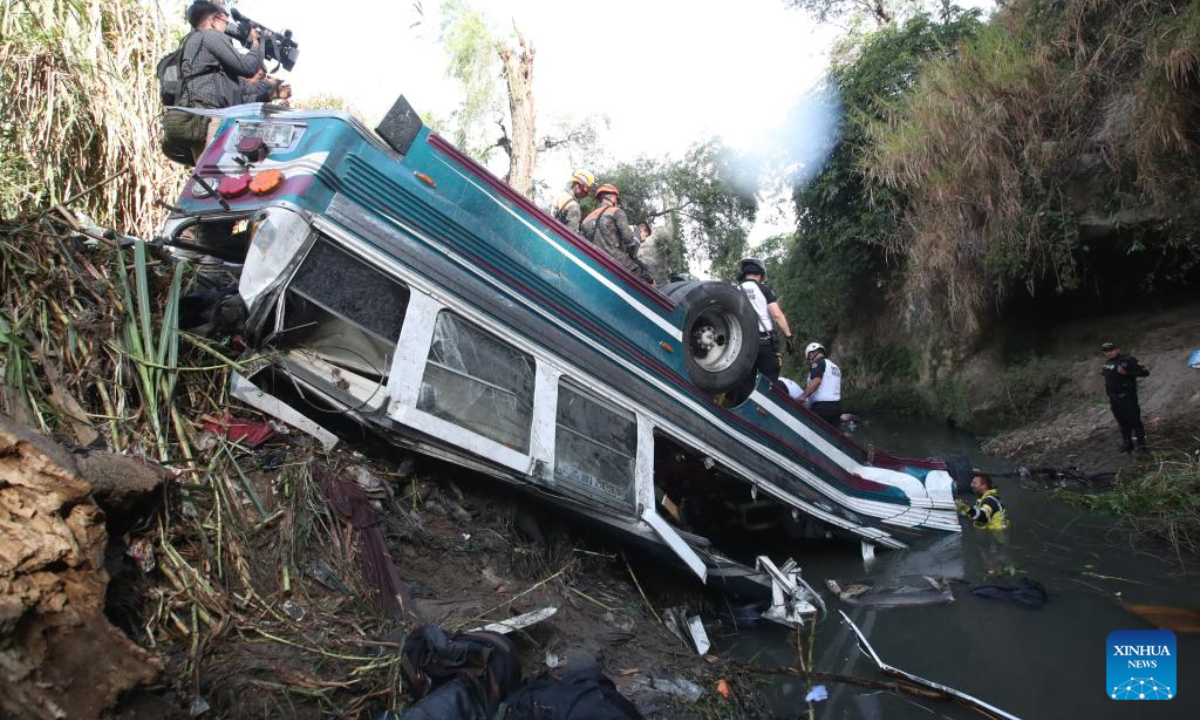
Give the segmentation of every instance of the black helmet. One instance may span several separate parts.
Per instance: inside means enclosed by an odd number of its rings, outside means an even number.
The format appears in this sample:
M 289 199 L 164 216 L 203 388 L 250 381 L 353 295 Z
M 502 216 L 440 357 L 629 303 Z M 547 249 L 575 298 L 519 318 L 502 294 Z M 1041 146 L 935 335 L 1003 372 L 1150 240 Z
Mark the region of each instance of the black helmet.
M 765 267 L 761 261 L 755 258 L 746 258 L 739 261 L 738 268 L 738 280 L 741 281 L 749 274 L 756 274 L 761 275 L 765 280 L 766 276 L 766 271 Z

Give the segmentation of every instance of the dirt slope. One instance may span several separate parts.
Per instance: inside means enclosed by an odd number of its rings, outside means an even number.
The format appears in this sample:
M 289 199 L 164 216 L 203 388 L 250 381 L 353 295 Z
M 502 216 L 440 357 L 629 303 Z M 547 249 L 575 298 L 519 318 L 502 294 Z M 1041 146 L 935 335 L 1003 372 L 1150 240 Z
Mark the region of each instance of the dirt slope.
M 1140 312 L 1074 322 L 1055 328 L 1050 355 L 1056 360 L 1063 382 L 1031 423 L 998 435 L 984 446 L 989 453 L 1009 457 L 1028 466 L 1063 466 L 1073 464 L 1094 473 L 1119 469 L 1127 457 L 1119 452 L 1120 436 L 1106 401 L 1100 369 L 1104 361 L 1097 350 L 1102 342 L 1112 339 L 1152 371 L 1150 377 L 1139 380 L 1139 394 L 1149 444 L 1154 447 L 1194 447 L 1200 444 L 1200 371 L 1186 367 L 1191 352 L 1200 348 L 1200 303 L 1193 303 L 1162 312 Z

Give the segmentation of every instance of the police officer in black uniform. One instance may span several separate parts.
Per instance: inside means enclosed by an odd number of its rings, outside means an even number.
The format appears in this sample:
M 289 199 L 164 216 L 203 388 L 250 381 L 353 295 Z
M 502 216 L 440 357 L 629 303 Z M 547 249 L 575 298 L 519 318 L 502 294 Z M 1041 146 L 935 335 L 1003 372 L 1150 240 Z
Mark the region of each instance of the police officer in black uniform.
M 1145 430 L 1140 415 L 1140 409 L 1137 392 L 1137 378 L 1149 376 L 1149 370 L 1141 366 L 1133 356 L 1122 354 L 1119 347 L 1113 342 L 1104 342 L 1101 349 L 1107 359 L 1102 371 L 1105 381 L 1105 385 L 1112 412 L 1118 423 L 1123 439 L 1122 452 L 1128 453 L 1134 450 L 1133 437 L 1136 436 L 1138 450 L 1145 450 Z

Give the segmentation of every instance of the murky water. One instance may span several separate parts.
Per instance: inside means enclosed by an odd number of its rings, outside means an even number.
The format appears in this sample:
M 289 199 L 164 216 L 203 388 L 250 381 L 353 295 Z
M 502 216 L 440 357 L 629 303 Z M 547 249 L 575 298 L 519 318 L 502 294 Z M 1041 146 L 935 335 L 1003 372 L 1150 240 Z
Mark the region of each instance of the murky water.
M 831 614 L 820 622 L 817 639 L 817 669 L 885 680 L 859 651 L 853 635 L 836 612 L 843 609 L 861 628 L 886 663 L 970 694 L 1025 720 L 1083 718 L 1200 718 L 1200 635 L 1178 635 L 1178 697 L 1168 701 L 1113 701 L 1105 693 L 1106 638 L 1113 629 L 1152 629 L 1146 622 L 1122 609 L 1120 601 L 1200 608 L 1200 576 L 1194 567 L 1186 572 L 1162 548 L 1132 547 L 1126 535 L 1113 527 L 1112 518 L 1092 516 L 1048 497 L 1044 491 L 1021 488 L 1015 477 L 997 480 L 1013 524 L 1003 544 L 991 534 L 966 528 L 957 547 L 880 553 L 867 565 L 857 547 L 845 543 L 798 552 L 805 578 L 826 596 Z M 826 578 L 852 580 L 914 573 L 963 577 L 966 582 L 953 585 L 954 604 L 877 609 L 848 606 L 823 590 Z M 854 433 L 859 442 L 911 456 L 943 456 L 956 452 L 968 454 L 975 465 L 998 473 L 1011 468 L 982 454 L 974 436 L 938 426 L 897 420 L 866 425 Z M 944 703 L 906 700 L 890 694 L 830 684 L 828 701 L 817 704 L 817 718 L 853 720 L 955 718 L 979 718 L 975 713 Z M 990 570 L 1010 567 L 1044 584 L 1051 596 L 1043 610 L 1032 610 L 971 595 L 969 585 L 983 581 Z M 720 648 L 765 666 L 795 665 L 794 638 L 779 626 L 762 626 L 720 639 Z M 780 717 L 800 717 L 805 710 L 803 682 L 779 682 L 772 690 Z

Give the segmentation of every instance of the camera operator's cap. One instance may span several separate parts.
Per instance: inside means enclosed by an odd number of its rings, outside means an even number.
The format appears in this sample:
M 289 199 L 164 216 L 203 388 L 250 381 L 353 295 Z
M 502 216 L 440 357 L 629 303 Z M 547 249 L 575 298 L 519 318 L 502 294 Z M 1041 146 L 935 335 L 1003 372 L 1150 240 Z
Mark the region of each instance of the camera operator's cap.
M 1108 341 L 1110 342 L 1104 342 L 1101 346 L 1101 352 L 1108 352 L 1113 350 L 1117 348 L 1117 346 L 1114 342 Z

